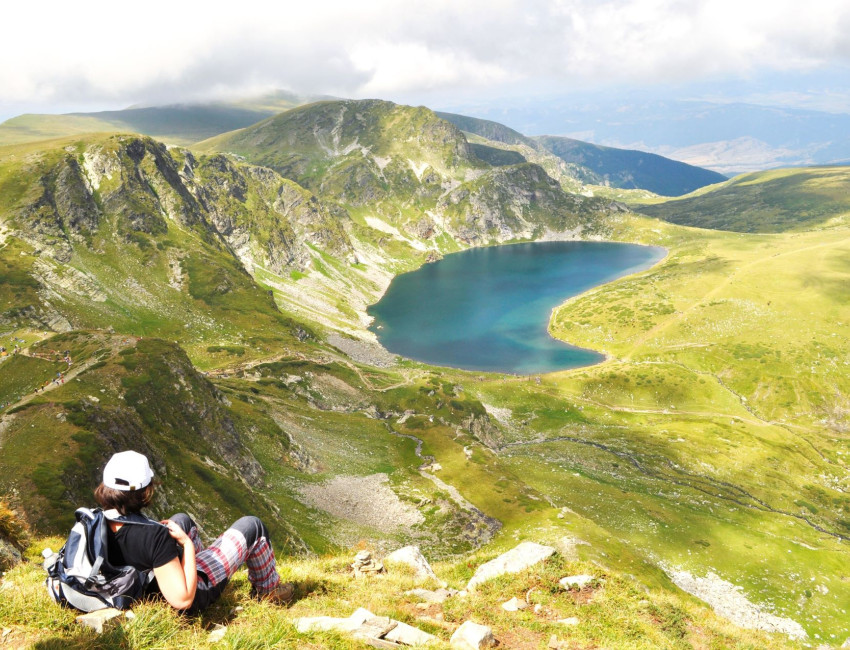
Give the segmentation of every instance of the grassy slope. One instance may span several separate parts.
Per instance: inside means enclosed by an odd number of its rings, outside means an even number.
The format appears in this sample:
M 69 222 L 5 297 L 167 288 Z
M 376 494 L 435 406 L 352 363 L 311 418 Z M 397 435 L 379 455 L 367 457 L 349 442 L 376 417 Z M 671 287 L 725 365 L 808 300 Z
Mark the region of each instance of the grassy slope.
M 474 595 L 421 609 L 416 607 L 418 599 L 403 593 L 419 585 L 404 566 L 390 565 L 390 575 L 370 580 L 353 580 L 350 571 L 351 554 L 332 555 L 313 560 L 280 558 L 279 569 L 283 577 L 296 583 L 296 601 L 288 608 L 254 602 L 248 596 L 249 585 L 244 572 L 238 573 L 218 603 L 202 616 L 194 619 L 182 618 L 161 603 L 145 602 L 134 607 L 135 620 L 109 622 L 101 637 L 73 623 L 73 612 L 60 610 L 47 600 L 37 551 L 47 544 L 57 544 L 61 540 L 41 540 L 30 549 L 31 561 L 6 574 L 0 616 L 9 632 L 3 638 L 17 647 L 62 648 L 190 647 L 219 647 L 208 636 L 217 625 L 228 626 L 222 642 L 233 648 L 367 648 L 368 644 L 337 633 L 298 634 L 292 621 L 295 617 L 325 615 L 347 617 L 359 606 L 408 623 L 437 636 L 440 641 L 431 647 L 448 649 L 451 632 L 466 619 L 491 626 L 502 647 L 519 649 L 544 648 L 553 634 L 573 647 L 613 647 L 627 649 L 674 649 L 696 647 L 741 649 L 802 647 L 779 637 L 739 630 L 689 599 L 658 589 L 644 590 L 628 576 L 599 567 L 580 546 L 580 556 L 557 555 L 532 569 L 482 585 Z M 480 564 L 496 555 L 493 549 L 464 560 L 434 564 L 438 575 L 452 587 L 461 588 Z M 559 577 L 586 573 L 594 575 L 598 581 L 580 592 L 565 592 L 556 587 Z M 501 603 L 513 597 L 523 599 L 527 594 L 531 604 L 541 606 L 537 614 L 531 609 L 515 613 L 502 612 Z M 572 627 L 561 626 L 556 620 L 576 616 L 581 623 Z
M 512 440 L 529 443 L 505 449 L 516 471 L 538 490 L 624 536 L 656 557 L 703 572 L 710 568 L 740 586 L 757 601 L 770 602 L 808 627 L 847 636 L 846 617 L 839 604 L 850 596 L 841 566 L 846 563 L 846 543 L 817 531 L 813 525 L 846 538 L 850 532 L 850 500 L 846 496 L 846 416 L 850 386 L 843 368 L 848 356 L 848 253 L 850 234 L 846 228 L 786 236 L 750 236 L 669 229 L 647 221 L 636 230 L 670 248 L 670 258 L 652 270 L 592 291 L 554 312 L 552 333 L 576 344 L 606 351 L 612 360 L 600 366 L 549 376 L 539 389 L 525 380 L 488 384 L 475 392 L 486 402 L 511 407 L 515 424 Z
M 259 491 L 264 477 L 247 446 L 272 445 L 279 459 L 286 454 L 286 442 L 275 425 L 257 412 L 249 423 L 241 419 L 238 412 L 230 409 L 211 384 L 194 370 L 185 354 L 175 344 L 153 339 L 82 332 L 58 335 L 28 348 L 27 353 L 48 356 L 69 350 L 74 361 L 72 367 L 21 355 L 3 363 L 4 376 L 7 369 L 25 383 L 24 399 L 4 418 L 0 492 L 13 496 L 36 533 L 55 533 L 71 527 L 74 506 L 91 504 L 91 492 L 98 483 L 99 472 L 110 454 L 121 448 L 141 449 L 150 457 L 162 486 L 154 505 L 161 511 L 190 510 L 211 525 L 223 526 L 247 510 L 263 512 L 283 548 L 298 549 L 301 545 L 289 525 L 275 516 L 276 510 Z M 65 382 L 33 395 L 33 387 L 59 365 L 67 374 Z M 43 365 L 53 366 L 45 374 Z
M 819 167 L 818 168 L 784 169 L 742 175 L 720 185 L 709 187 L 679 199 L 637 208 L 643 213 L 678 224 L 743 232 L 770 233 L 807 229 L 825 226 L 831 219 L 850 213 L 850 202 L 847 197 L 850 186 L 850 167 Z

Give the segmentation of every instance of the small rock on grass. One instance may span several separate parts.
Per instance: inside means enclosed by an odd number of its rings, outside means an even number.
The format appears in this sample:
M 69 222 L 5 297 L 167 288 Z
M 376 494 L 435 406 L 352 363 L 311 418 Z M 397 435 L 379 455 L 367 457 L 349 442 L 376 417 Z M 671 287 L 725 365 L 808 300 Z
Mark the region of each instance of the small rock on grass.
M 75 618 L 76 622 L 95 631 L 98 635 L 102 633 L 104 623 L 116 617 L 122 616 L 122 611 L 114 608 L 107 608 L 80 615 Z
M 550 650 L 564 650 L 568 647 L 565 642 L 559 639 L 556 635 L 552 635 L 548 642 L 547 648 Z
M 581 589 L 593 581 L 596 578 L 592 575 L 583 574 L 579 575 L 565 577 L 559 580 L 559 584 L 566 590 L 573 588 Z
M 405 592 L 405 595 L 413 596 L 426 603 L 443 603 L 449 598 L 457 594 L 456 590 L 442 588 L 434 591 L 423 589 L 415 589 Z
M 578 625 L 581 621 L 576 617 L 570 617 L 568 618 L 560 619 L 556 622 L 563 625 L 570 626 Z
M 455 631 L 450 640 L 451 647 L 457 650 L 479 650 L 496 646 L 498 642 L 493 635 L 491 628 L 470 621 L 466 621 Z
M 528 607 L 528 603 L 513 596 L 509 601 L 502 603 L 502 607 L 505 611 L 512 612 L 523 610 Z
M 209 633 L 208 638 L 208 643 L 216 643 L 222 640 L 225 635 L 227 631 L 227 627 L 220 625 L 216 625 L 214 629 Z

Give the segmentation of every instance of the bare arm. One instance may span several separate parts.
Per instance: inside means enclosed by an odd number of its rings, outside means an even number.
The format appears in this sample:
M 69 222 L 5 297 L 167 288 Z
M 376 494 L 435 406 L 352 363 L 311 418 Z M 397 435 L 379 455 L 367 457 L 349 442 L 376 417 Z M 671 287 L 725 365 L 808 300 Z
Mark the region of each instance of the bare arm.
M 179 558 L 175 558 L 161 567 L 155 567 L 153 571 L 161 592 L 169 604 L 176 609 L 183 610 L 190 607 L 194 599 L 197 587 L 197 576 L 194 545 L 186 533 L 172 521 L 168 520 L 166 524 L 170 534 L 183 548 L 182 564 Z

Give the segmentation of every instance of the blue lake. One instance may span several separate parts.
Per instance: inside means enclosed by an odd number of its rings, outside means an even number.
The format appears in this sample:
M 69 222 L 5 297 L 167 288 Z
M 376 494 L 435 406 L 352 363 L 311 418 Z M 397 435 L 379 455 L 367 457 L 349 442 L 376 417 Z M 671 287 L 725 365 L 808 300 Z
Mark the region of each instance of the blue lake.
M 603 355 L 553 339 L 547 331 L 552 309 L 571 297 L 622 276 L 648 268 L 666 255 L 664 248 L 605 242 L 544 242 L 473 249 L 451 255 L 394 279 L 382 299 L 367 310 L 374 320 L 370 328 L 390 352 L 430 364 L 475 370 L 528 374 L 549 372 L 593 364 L 603 360 Z

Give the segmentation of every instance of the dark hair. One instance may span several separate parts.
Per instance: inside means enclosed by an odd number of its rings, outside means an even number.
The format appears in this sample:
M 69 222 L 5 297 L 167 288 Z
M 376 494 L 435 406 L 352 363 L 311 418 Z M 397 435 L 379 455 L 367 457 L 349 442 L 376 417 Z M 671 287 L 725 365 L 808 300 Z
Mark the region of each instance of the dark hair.
M 131 491 L 125 491 L 113 489 L 106 486 L 102 483 L 95 489 L 94 494 L 95 499 L 100 506 L 105 510 L 116 509 L 120 514 L 125 515 L 129 513 L 138 513 L 143 508 L 148 506 L 152 500 L 154 491 L 154 483 L 152 482 L 145 487 Z

